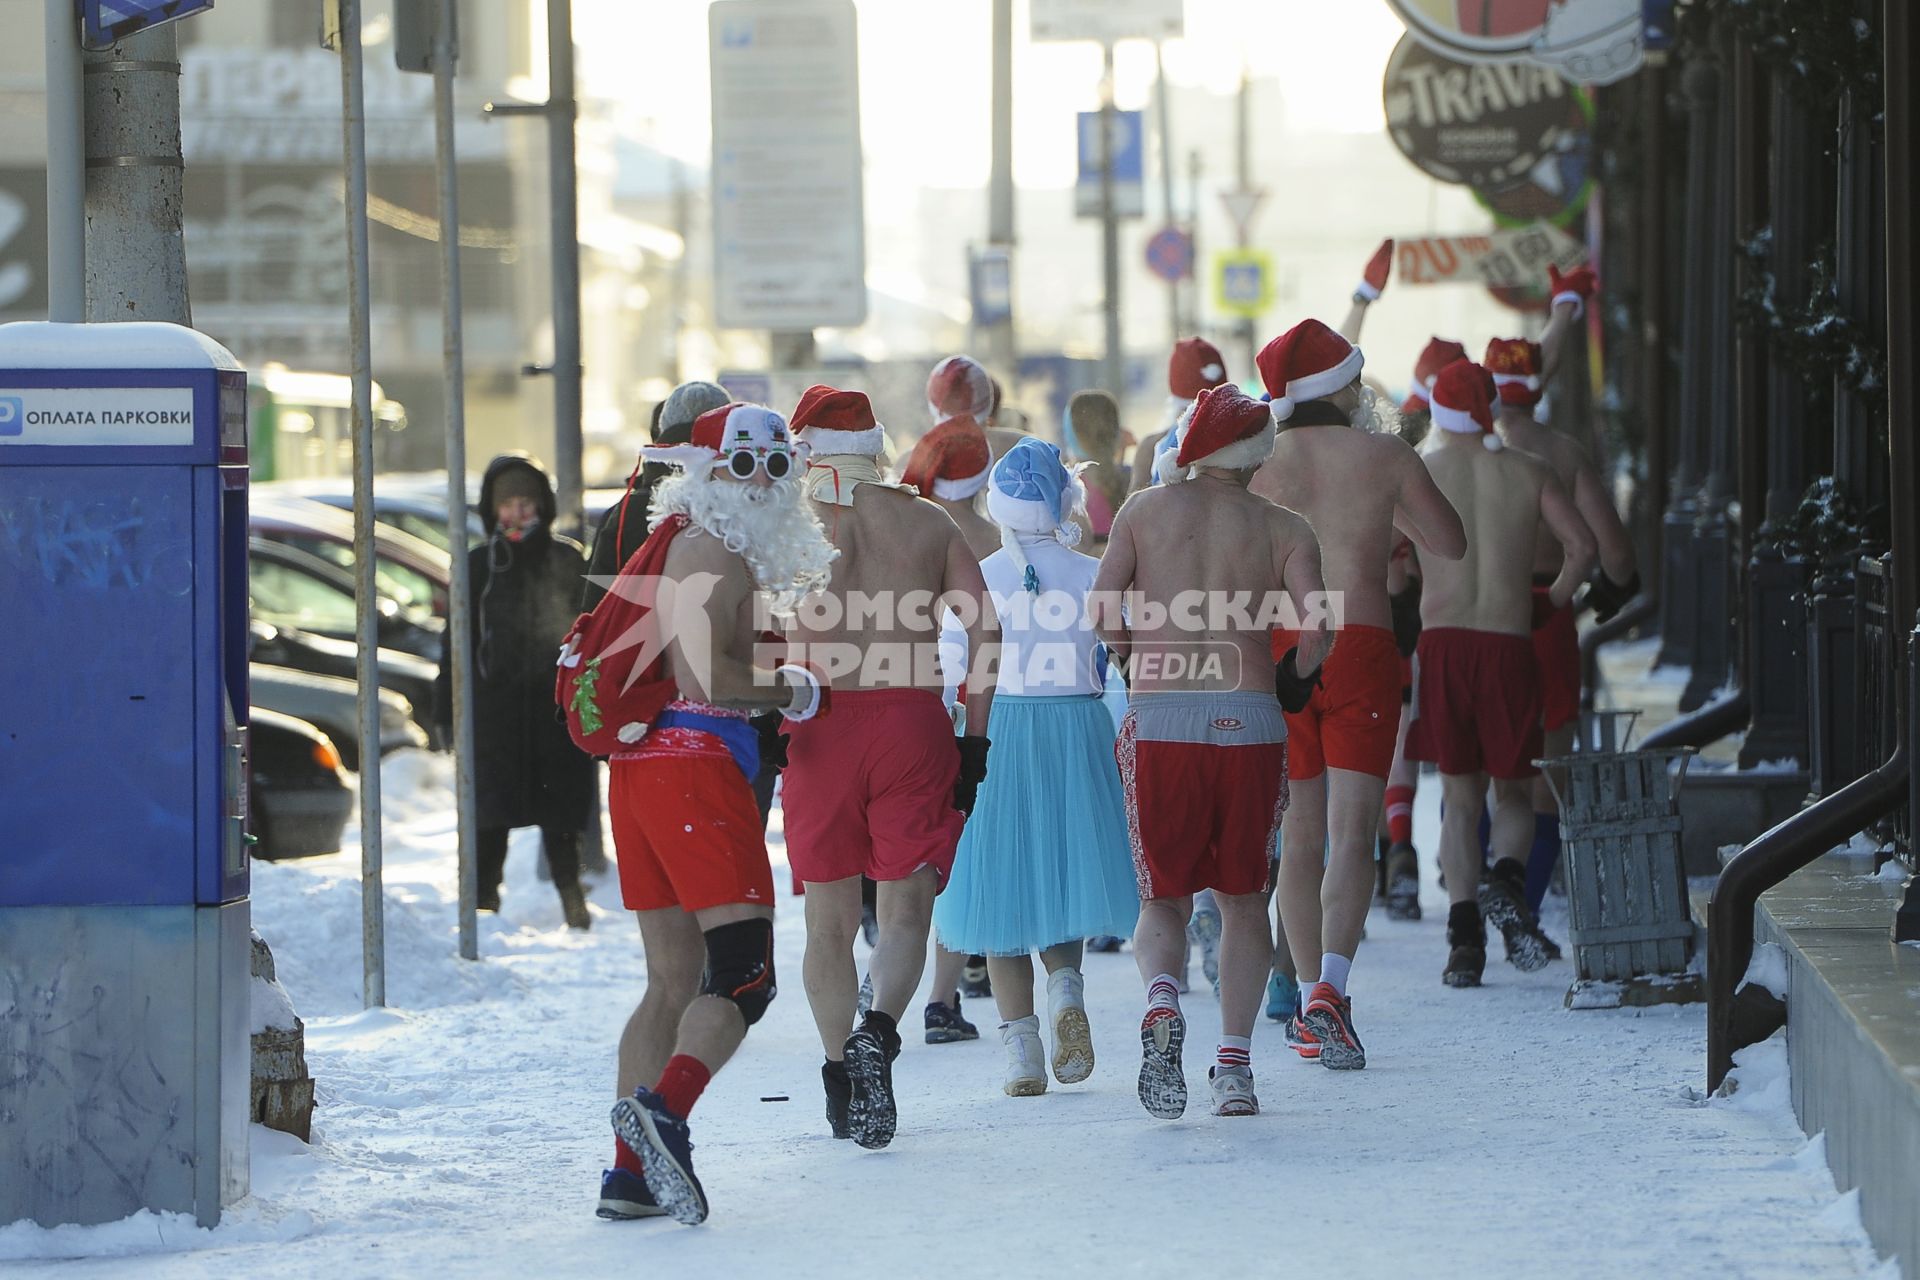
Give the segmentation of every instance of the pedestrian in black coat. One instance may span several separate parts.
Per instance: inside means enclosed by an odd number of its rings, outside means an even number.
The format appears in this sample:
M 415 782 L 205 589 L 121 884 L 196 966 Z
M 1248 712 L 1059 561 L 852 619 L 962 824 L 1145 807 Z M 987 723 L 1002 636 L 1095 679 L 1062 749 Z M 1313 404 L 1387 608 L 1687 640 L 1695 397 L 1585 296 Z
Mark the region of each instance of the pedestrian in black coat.
M 478 509 L 490 530 L 488 542 L 470 551 L 471 577 L 476 809 L 480 909 L 498 910 L 509 831 L 515 827 L 540 826 L 552 877 L 571 928 L 591 927 L 579 876 L 580 851 L 596 781 L 594 762 L 572 742 L 554 702 L 555 658 L 576 616 L 586 561 L 580 544 L 552 532 L 557 506 L 553 485 L 538 463 L 522 455 L 502 455 L 490 464 L 482 481 Z M 436 711 L 442 725 L 451 724 L 451 644 L 441 664 Z

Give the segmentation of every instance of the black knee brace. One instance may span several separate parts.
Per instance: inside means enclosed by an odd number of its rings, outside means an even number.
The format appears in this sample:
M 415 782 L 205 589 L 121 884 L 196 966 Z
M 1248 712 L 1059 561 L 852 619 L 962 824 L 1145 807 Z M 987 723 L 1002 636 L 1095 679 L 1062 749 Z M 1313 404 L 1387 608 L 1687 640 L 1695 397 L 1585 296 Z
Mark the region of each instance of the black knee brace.
M 701 993 L 735 1002 L 749 1028 L 759 1021 L 776 995 L 772 925 L 769 919 L 752 919 L 718 926 L 704 932 L 707 954 L 707 966 Z

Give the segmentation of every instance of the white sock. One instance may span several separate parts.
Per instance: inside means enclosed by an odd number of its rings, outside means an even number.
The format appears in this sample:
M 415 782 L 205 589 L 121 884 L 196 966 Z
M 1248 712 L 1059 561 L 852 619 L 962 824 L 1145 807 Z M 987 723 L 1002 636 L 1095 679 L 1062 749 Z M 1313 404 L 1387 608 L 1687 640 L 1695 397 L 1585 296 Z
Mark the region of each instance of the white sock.
M 1251 1037 L 1236 1037 L 1223 1034 L 1220 1038 L 1216 1061 L 1218 1065 L 1224 1068 L 1240 1068 L 1250 1070 Z
M 1172 974 L 1163 973 L 1158 975 L 1148 984 L 1149 1008 L 1164 1007 L 1178 1009 L 1178 983 Z
M 1333 986 L 1338 994 L 1345 997 L 1353 959 L 1333 953 L 1323 953 L 1320 980 Z

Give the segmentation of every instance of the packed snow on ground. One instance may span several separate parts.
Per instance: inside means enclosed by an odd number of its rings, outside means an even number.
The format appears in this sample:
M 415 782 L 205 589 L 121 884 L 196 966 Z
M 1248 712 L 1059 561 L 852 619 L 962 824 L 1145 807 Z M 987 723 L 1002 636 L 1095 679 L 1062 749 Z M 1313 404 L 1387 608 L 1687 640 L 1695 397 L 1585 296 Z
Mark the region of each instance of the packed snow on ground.
M 1293 1059 L 1277 1024 L 1261 1019 L 1253 1051 L 1262 1115 L 1223 1121 L 1206 1114 L 1205 1060 L 1218 1029 L 1217 1005 L 1203 983 L 1188 997 L 1190 1109 L 1178 1123 L 1148 1119 L 1133 1093 L 1142 995 L 1131 953 L 1088 957 L 1087 992 L 1100 1062 L 1088 1083 L 1021 1100 L 1000 1093 L 1002 1056 L 990 1001 L 966 1002 L 981 1042 L 927 1047 L 913 1033 L 895 1072 L 902 1122 L 893 1146 L 875 1154 L 829 1137 L 821 1113 L 818 1043 L 801 983 L 800 904 L 783 900 L 777 930 L 782 996 L 692 1114 L 697 1164 L 714 1207 L 706 1226 L 602 1222 L 593 1215 L 600 1171 L 609 1161 L 614 1041 L 644 982 L 636 931 L 609 881 L 594 889 L 595 930 L 569 934 L 551 888 L 534 878 L 536 833 L 515 836 L 502 916 L 481 918 L 481 964 L 457 959 L 450 771 L 444 758 L 402 753 L 385 763 L 388 1009 L 361 1010 L 359 852 L 254 869 L 254 917 L 307 1031 L 307 1058 L 319 1090 L 312 1145 L 255 1128 L 251 1195 L 210 1232 L 177 1215 L 144 1214 L 105 1227 L 0 1227 L 0 1260 L 21 1260 L 9 1275 L 211 1277 L 501 1276 L 872 1276 L 1294 1274 L 1309 1270 L 1355 1276 L 1841 1276 L 1878 1270 L 1851 1197 L 1842 1197 L 1788 1110 L 1785 1052 L 1777 1040 L 1742 1053 L 1731 1096 L 1704 1102 L 1701 1008 L 1565 1010 L 1569 963 L 1524 976 L 1495 957 L 1480 991 L 1442 987 L 1444 901 L 1427 866 L 1423 923 L 1373 919 L 1354 971 L 1355 1018 L 1371 1057 L 1364 1073 L 1334 1073 Z M 1429 855 L 1437 835 L 1437 787 L 1422 787 L 1416 833 Z M 1564 912 L 1550 907 L 1549 928 L 1564 937 Z

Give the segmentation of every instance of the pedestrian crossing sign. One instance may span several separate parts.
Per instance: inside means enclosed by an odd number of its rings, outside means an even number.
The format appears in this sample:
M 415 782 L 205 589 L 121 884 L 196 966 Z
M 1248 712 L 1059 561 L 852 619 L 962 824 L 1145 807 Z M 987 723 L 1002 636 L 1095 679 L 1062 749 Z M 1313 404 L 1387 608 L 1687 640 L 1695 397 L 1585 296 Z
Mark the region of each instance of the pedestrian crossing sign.
M 1273 303 L 1273 265 L 1270 255 L 1262 251 L 1242 248 L 1216 253 L 1214 265 L 1215 300 L 1219 310 L 1233 316 L 1255 318 L 1265 313 Z

